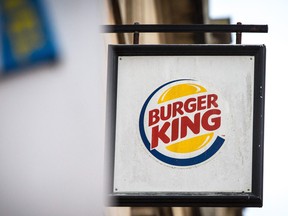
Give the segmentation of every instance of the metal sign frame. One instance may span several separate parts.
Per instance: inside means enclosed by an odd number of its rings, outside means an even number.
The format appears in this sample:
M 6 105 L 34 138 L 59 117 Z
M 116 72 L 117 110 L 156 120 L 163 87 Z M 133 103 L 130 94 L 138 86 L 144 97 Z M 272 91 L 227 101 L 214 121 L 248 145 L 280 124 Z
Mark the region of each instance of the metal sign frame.
M 263 158 L 264 128 L 265 74 L 265 67 L 266 49 L 264 45 L 109 45 L 107 95 L 106 139 L 107 155 L 106 153 L 108 173 L 108 197 L 110 206 L 212 206 L 224 206 L 261 207 L 263 202 Z M 252 158 L 252 190 L 249 192 L 172 192 L 144 192 L 122 193 L 113 190 L 115 155 L 115 147 L 116 119 L 117 102 L 118 98 L 117 93 L 118 71 L 119 56 L 253 56 L 255 60 L 254 65 L 253 125 Z

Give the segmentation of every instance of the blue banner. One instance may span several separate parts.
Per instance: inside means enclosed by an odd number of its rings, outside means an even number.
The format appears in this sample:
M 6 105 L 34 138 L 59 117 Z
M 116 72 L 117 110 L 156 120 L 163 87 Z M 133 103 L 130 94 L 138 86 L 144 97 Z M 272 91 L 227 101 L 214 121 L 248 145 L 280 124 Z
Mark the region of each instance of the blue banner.
M 0 0 L 1 16 L 1 41 L 3 73 L 8 74 L 15 70 L 44 61 L 52 61 L 56 59 L 57 55 L 55 46 L 44 10 L 41 0 Z

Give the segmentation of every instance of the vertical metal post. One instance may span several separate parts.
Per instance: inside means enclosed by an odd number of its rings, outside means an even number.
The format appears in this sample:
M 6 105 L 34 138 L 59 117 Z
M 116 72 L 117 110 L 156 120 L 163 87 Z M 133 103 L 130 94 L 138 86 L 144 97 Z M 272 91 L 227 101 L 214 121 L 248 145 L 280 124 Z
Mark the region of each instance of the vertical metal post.
M 133 35 L 133 44 L 139 44 L 139 32 L 137 31 L 135 31 Z M 134 25 L 139 25 L 139 22 L 135 22 Z
M 241 44 L 242 42 L 242 32 L 236 32 L 236 44 Z M 237 22 L 237 25 L 242 25 L 242 23 L 241 22 Z

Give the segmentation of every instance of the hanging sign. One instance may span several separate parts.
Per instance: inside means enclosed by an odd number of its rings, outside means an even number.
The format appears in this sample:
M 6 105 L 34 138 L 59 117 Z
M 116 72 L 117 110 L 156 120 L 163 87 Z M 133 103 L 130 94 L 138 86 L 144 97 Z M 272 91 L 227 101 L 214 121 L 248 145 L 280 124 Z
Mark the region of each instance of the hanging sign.
M 111 205 L 128 206 L 251 206 L 262 206 L 263 139 L 264 109 L 265 45 L 251 46 L 237 45 L 231 46 L 215 45 L 115 45 L 109 47 L 108 91 L 107 118 L 107 147 L 109 147 L 109 196 L 111 200 Z

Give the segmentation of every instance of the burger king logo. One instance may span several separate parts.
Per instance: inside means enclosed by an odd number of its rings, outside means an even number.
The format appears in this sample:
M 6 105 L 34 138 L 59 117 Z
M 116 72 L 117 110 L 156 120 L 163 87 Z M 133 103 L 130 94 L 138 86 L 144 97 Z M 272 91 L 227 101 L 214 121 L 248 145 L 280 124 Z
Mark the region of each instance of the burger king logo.
M 169 165 L 181 167 L 197 165 L 211 158 L 221 147 L 225 140 L 221 134 L 222 119 L 221 116 L 222 112 L 218 94 L 211 92 L 202 85 L 194 80 L 188 79 L 180 79 L 171 81 L 162 85 L 152 92 L 146 100 L 140 112 L 139 125 L 140 134 L 143 142 L 147 150 L 157 159 Z

